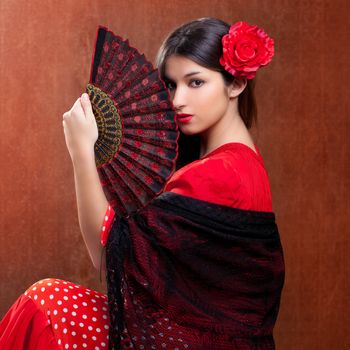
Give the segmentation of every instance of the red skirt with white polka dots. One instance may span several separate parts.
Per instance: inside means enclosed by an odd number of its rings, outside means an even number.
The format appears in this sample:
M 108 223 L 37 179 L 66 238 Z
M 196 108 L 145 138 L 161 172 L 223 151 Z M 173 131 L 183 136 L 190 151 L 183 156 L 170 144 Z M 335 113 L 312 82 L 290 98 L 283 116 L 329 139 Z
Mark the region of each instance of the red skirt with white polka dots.
M 34 284 L 19 297 L 0 323 L 0 350 L 44 350 L 51 349 L 55 350 L 68 349 L 88 349 L 101 350 L 108 349 L 108 337 L 109 321 L 107 299 L 106 295 L 100 293 L 70 282 L 57 279 L 44 279 Z

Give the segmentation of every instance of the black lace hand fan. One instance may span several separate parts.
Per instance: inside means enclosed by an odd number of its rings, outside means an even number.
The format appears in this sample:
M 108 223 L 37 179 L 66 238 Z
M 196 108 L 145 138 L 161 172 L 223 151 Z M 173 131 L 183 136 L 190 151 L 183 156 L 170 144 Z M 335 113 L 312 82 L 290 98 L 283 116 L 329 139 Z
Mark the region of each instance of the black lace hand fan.
M 125 216 L 142 207 L 162 191 L 167 180 L 173 173 L 177 156 L 177 142 L 179 134 L 172 103 L 164 82 L 160 79 L 158 70 L 153 68 L 152 64 L 146 60 L 145 56 L 129 45 L 128 40 L 124 40 L 104 27 L 99 26 L 91 68 L 90 80 L 86 90 L 90 98 L 97 123 L 99 136 L 95 146 L 95 158 L 100 180 L 108 201 L 115 211 L 117 216 Z

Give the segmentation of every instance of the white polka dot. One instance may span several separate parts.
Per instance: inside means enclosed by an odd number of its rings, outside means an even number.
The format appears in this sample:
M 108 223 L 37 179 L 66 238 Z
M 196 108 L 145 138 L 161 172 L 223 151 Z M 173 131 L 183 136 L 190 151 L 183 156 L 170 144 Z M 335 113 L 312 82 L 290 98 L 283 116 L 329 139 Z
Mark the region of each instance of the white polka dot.
M 81 345 L 85 348 L 88 346 L 86 345 L 88 344 L 84 343 Z
M 87 303 L 86 302 L 82 302 L 83 307 L 84 306 L 87 306 Z
M 105 216 L 105 221 L 108 221 L 108 216 Z
M 58 305 L 62 305 L 62 301 L 60 300 L 58 300 L 57 303 Z
M 102 228 L 102 231 L 106 231 L 104 230 L 106 229 L 104 225 Z
M 54 327 L 54 329 L 58 329 L 58 324 L 55 324 Z
M 50 315 L 50 310 L 47 310 L 47 315 Z
M 76 324 L 74 323 L 76 322 L 72 321 L 69 323 L 73 326 Z
M 73 308 L 77 309 L 78 307 L 79 306 L 75 304 L 74 303 Z
M 61 345 L 61 339 L 58 339 L 58 344 Z
M 109 326 L 108 325 L 104 325 L 104 327 L 107 331 L 109 328 Z
M 68 309 L 67 308 L 63 308 L 63 312 L 66 313 L 68 312 Z
M 72 336 L 76 336 L 76 332 L 74 331 L 71 332 Z
M 97 318 L 96 317 L 92 317 L 92 321 L 96 322 L 97 320 Z
M 78 314 L 74 311 L 70 314 L 72 314 L 72 316 L 76 316 Z
M 96 336 L 92 336 L 92 340 L 96 341 L 97 337 L 96 339 Z
M 69 297 L 65 296 L 62 298 L 67 301 L 69 299 L 67 298 Z
M 37 288 L 38 287 L 33 287 L 32 289 L 34 292 Z
M 101 346 L 105 347 L 106 345 L 107 344 L 103 342 L 102 341 Z
M 62 323 L 66 322 L 66 318 L 64 316 L 61 320 Z
M 88 335 L 84 334 L 81 336 L 85 339 L 88 337 L 86 336 Z
M 78 299 L 76 295 L 74 295 L 71 297 L 75 300 Z
M 92 326 L 88 326 L 88 328 L 90 331 L 94 329 L 93 328 Z
M 56 311 L 55 309 L 53 312 L 54 315 L 57 315 L 58 313 L 57 309 Z
M 51 286 L 53 284 L 50 282 L 46 284 L 49 286 Z
M 100 333 L 101 331 L 101 329 L 100 328 L 96 328 L 96 332 Z
M 77 344 L 73 344 L 73 348 L 76 349 L 77 348 Z
M 68 293 L 69 290 L 66 288 L 62 289 L 64 290 L 64 292 Z
M 65 347 L 65 349 L 68 349 L 69 348 L 69 344 L 66 344 Z
M 83 296 L 80 292 L 78 295 L 79 297 L 83 297 Z
M 97 307 L 93 307 L 93 311 L 98 311 Z
M 51 294 L 49 297 L 50 300 L 54 299 L 54 295 Z
M 107 308 L 106 307 L 102 307 L 102 310 L 107 311 Z
M 84 324 L 83 323 L 79 323 L 80 328 L 81 327 L 84 327 Z
M 95 299 L 91 299 L 91 302 L 96 303 L 96 300 Z
M 67 328 L 64 328 L 63 331 L 64 335 L 65 334 L 68 332 Z
M 45 300 L 41 300 L 41 305 L 44 305 L 45 304 Z
M 44 292 L 45 291 L 45 287 L 42 287 L 41 290 L 41 292 Z
M 36 295 L 34 295 L 34 300 L 37 300 L 38 296 Z
M 85 315 L 82 315 L 83 320 L 84 319 L 87 319 L 87 315 L 83 314 Z
M 101 316 L 104 318 L 102 319 L 107 319 L 109 317 L 106 315 Z

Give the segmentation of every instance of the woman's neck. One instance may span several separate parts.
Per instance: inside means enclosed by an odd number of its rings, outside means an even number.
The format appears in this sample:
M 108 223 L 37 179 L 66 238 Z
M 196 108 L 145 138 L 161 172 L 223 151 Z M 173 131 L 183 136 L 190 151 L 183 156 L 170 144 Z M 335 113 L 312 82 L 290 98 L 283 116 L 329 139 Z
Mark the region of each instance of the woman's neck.
M 239 142 L 245 144 L 254 149 L 254 142 L 251 136 L 242 119 L 239 114 L 235 114 L 233 117 L 232 114 L 228 117 L 223 119 L 218 123 L 202 134 L 200 136 L 200 158 L 211 152 L 222 145 L 231 142 Z

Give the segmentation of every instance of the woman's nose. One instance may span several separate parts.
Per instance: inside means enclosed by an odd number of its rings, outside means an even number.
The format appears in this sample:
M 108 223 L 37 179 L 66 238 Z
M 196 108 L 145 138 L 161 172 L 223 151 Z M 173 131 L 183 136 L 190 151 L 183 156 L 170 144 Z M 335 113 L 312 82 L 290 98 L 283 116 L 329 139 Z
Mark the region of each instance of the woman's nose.
M 181 110 L 185 105 L 185 98 L 184 93 L 181 89 L 177 89 L 173 91 L 172 96 L 172 101 L 173 105 L 176 110 L 177 111 L 181 111 Z

